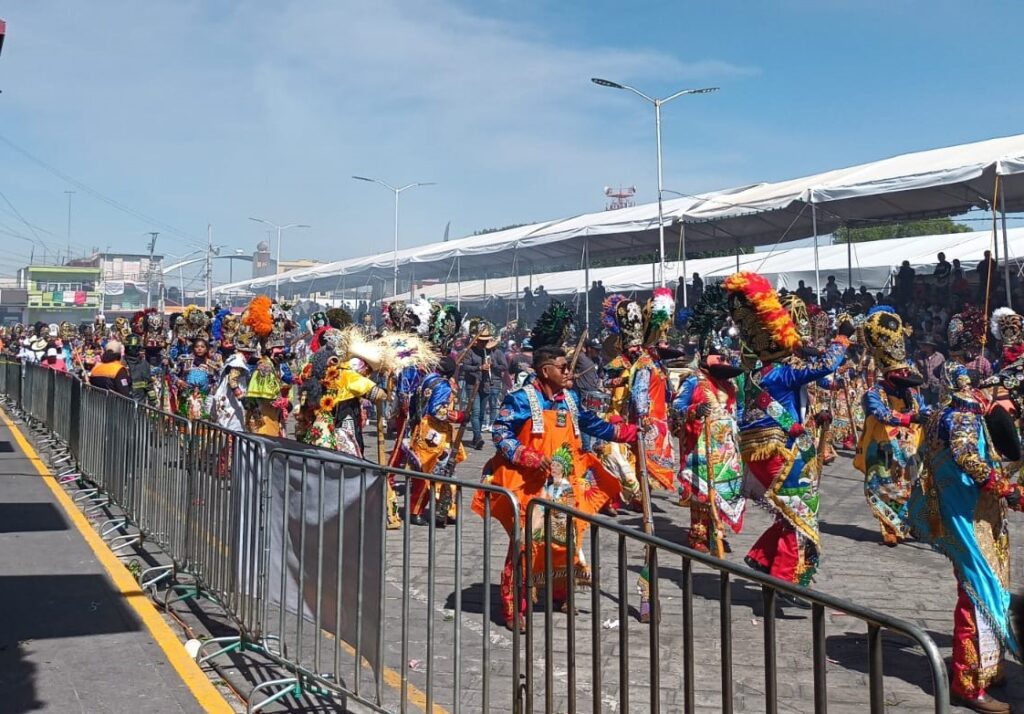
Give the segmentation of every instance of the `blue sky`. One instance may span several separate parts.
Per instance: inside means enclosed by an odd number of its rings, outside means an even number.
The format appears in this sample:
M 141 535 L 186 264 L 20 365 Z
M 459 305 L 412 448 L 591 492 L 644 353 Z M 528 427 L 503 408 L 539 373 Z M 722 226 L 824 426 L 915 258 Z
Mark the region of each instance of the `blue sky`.
M 248 215 L 314 226 L 285 240 L 284 258 L 334 259 L 392 248 L 392 198 L 383 188 L 350 180 L 354 173 L 397 182 L 437 181 L 403 195 L 402 246 L 440 240 L 448 220 L 454 237 L 482 228 L 567 216 L 603 207 L 603 185 L 637 185 L 640 201 L 656 198 L 652 111 L 633 95 L 593 86 L 588 78 L 602 75 L 660 95 L 688 86 L 718 85 L 719 94 L 681 99 L 664 109 L 665 186 L 685 193 L 784 178 L 900 153 L 1021 132 L 1024 100 L 1015 80 L 1024 5 L 1007 2 L 809 0 L 629 3 L 592 0 L 407 1 L 281 0 L 277 2 L 12 0 L 2 9 L 8 26 L 0 67 L 0 136 L 136 214 L 130 215 L 51 173 L 0 141 L 0 191 L 52 248 L 65 245 L 67 189 L 75 189 L 71 240 L 76 253 L 94 247 L 143 251 L 149 230 L 162 231 L 157 250 L 178 255 L 194 249 L 212 223 L 215 243 L 249 251 L 264 234 Z M 32 243 L 9 235 L 30 233 L 7 203 L 0 200 L 0 274 L 8 275 L 25 263 Z

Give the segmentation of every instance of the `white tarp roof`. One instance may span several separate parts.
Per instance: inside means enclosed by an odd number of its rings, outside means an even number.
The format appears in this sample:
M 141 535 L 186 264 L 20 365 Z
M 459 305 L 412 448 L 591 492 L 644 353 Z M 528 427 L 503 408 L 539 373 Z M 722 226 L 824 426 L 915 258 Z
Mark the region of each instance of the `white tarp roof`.
M 902 155 L 865 164 L 785 181 L 759 184 L 664 201 L 667 257 L 677 256 L 683 224 L 688 250 L 735 248 L 813 235 L 812 212 L 820 236 L 844 224 L 957 214 L 993 201 L 996 175 L 1000 175 L 1007 211 L 1024 210 L 1024 134 Z M 400 250 L 397 258 L 404 278 L 454 279 L 455 257 L 464 278 L 488 272 L 524 274 L 543 266 L 580 264 L 585 243 L 591 258 L 654 251 L 658 241 L 657 203 L 610 211 L 604 211 Z M 263 289 L 279 279 L 284 287 L 301 285 L 300 291 L 338 289 L 343 281 L 348 288 L 378 280 L 391 281 L 394 253 L 387 251 L 370 256 L 348 259 L 265 278 L 246 280 L 214 289 L 216 293 Z
M 916 269 L 930 274 L 936 262 L 937 252 L 944 252 L 948 261 L 958 258 L 966 269 L 973 267 L 991 247 L 992 234 L 989 230 L 977 232 L 895 239 L 854 244 L 850 246 L 853 286 L 858 289 L 863 284 L 873 291 L 881 290 L 905 259 Z M 518 291 L 513 277 L 466 281 L 459 286 L 455 284 L 429 286 L 416 291 L 434 299 L 455 301 L 458 295 L 465 302 L 477 302 L 492 298 L 510 298 L 521 293 L 523 288 L 541 286 L 551 295 L 570 295 L 583 292 L 589 287 L 584 269 L 520 277 Z M 814 247 L 786 248 L 772 253 L 740 254 L 740 269 L 760 272 L 780 288 L 796 289 L 800 280 L 814 288 Z M 601 280 L 608 293 L 651 290 L 655 277 L 656 266 L 648 265 L 590 269 L 590 281 Z M 819 264 L 822 287 L 828 275 L 834 275 L 841 290 L 847 286 L 847 245 L 839 244 L 819 247 Z M 686 261 L 687 278 L 697 271 L 707 283 L 723 279 L 736 270 L 736 256 L 727 256 Z M 1007 231 L 1012 270 L 1017 272 L 1024 256 L 1024 227 Z M 667 263 L 667 273 L 674 284 L 681 272 L 682 263 Z M 1002 237 L 1000 232 L 998 250 L 1002 264 Z

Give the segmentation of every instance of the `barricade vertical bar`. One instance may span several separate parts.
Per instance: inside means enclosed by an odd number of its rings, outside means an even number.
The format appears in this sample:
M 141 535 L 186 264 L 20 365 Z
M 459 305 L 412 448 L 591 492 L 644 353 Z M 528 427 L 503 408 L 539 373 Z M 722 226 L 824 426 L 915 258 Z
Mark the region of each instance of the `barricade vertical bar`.
M 490 590 L 490 572 L 489 563 L 491 547 L 491 526 L 493 522 L 490 497 L 484 500 L 484 520 L 483 551 L 485 555 L 487 566 L 483 568 L 483 585 L 484 593 L 482 635 L 482 666 L 484 674 L 482 686 L 482 703 L 483 711 L 489 711 L 490 692 L 489 685 L 490 659 L 490 627 L 491 613 Z M 518 600 L 520 593 L 516 592 L 513 597 Z M 518 560 L 513 561 L 518 568 Z
M 775 643 L 776 639 L 776 590 L 771 585 L 762 584 L 762 595 L 764 610 L 764 643 L 765 665 L 765 708 L 766 714 L 777 714 L 778 710 L 777 697 L 777 668 Z
M 692 714 L 695 710 L 694 640 L 693 621 L 693 595 L 692 562 L 690 558 L 683 556 L 681 567 L 682 614 L 684 639 L 683 643 L 684 677 L 684 711 L 688 714 Z
M 813 658 L 814 694 L 815 714 L 827 714 L 826 663 L 826 648 L 825 615 L 824 606 L 818 603 L 812 604 Z
M 355 683 L 354 692 L 358 696 L 360 692 L 361 680 L 362 646 L 363 598 L 365 556 L 364 552 L 366 540 L 365 536 L 366 520 L 367 471 L 365 467 L 360 469 L 359 521 L 357 551 L 357 578 L 355 648 Z
M 533 714 L 535 690 L 534 684 L 535 680 L 534 640 L 535 634 L 532 599 L 528 593 L 527 599 L 526 612 L 522 614 L 526 622 L 525 644 L 526 714 Z M 520 563 L 517 559 L 513 561 L 515 574 L 519 572 L 521 565 L 524 565 L 527 577 L 533 566 L 533 554 L 529 544 L 525 544 L 523 550 L 524 564 Z M 522 590 L 517 587 L 514 593 L 514 601 L 519 602 Z M 517 557 L 513 550 L 513 544 L 510 543 L 508 554 L 509 558 Z M 528 511 L 528 518 L 533 517 L 532 509 Z M 485 536 L 487 531 L 487 523 L 485 519 Z M 485 499 L 485 504 L 489 503 L 489 499 Z M 524 582 L 523 589 L 527 587 Z M 518 629 L 518 621 L 515 628 Z M 530 539 L 532 545 L 532 535 Z
M 659 591 L 658 557 L 656 548 L 648 548 L 649 560 L 650 592 L 651 601 L 649 642 L 651 670 L 650 676 L 651 688 L 651 694 L 650 709 L 653 714 L 658 714 L 660 710 L 660 631 L 661 611 Z
M 626 542 L 626 536 L 620 532 L 618 539 L 618 556 L 617 560 L 618 580 L 619 618 L 619 711 L 624 712 L 629 712 L 629 668 L 628 664 L 629 642 L 628 637 L 629 615 L 628 601 L 629 601 L 627 580 L 628 566 Z
M 461 650 L 462 591 L 462 557 L 463 517 L 462 486 L 456 487 L 455 506 L 458 517 L 455 526 L 455 554 L 454 611 L 453 648 L 454 652 L 452 714 L 459 714 L 461 705 Z M 490 561 L 489 554 L 485 552 L 483 560 L 485 571 L 489 568 Z
M 306 500 L 308 472 L 308 464 L 304 458 L 302 464 L 299 494 L 299 551 L 298 580 L 296 591 L 297 600 L 301 603 L 305 589 L 306 565 L 306 535 L 307 529 L 303 518 L 306 511 Z M 303 643 L 302 636 L 304 619 L 301 604 L 297 609 L 296 618 L 296 635 L 294 661 L 301 663 L 303 658 Z M 286 522 L 290 517 L 290 513 L 286 512 L 285 517 Z M 283 601 L 281 608 L 285 608 L 287 601 Z
M 553 674 L 553 590 L 552 586 L 553 576 L 552 529 L 552 512 L 550 508 L 544 508 L 544 552 L 545 584 L 545 712 L 553 712 L 553 689 L 554 685 Z
M 881 630 L 879 626 L 873 623 L 868 623 L 869 672 L 870 700 L 870 709 L 873 714 L 884 714 L 885 708 L 883 684 L 882 680 L 883 672 L 883 660 Z
M 433 675 L 434 671 L 433 658 L 434 623 L 435 569 L 436 531 L 438 517 L 447 518 L 447 514 L 438 514 L 439 501 L 436 495 L 436 482 L 430 480 L 430 506 L 428 522 L 427 608 L 426 660 L 427 676 L 426 688 L 427 712 L 433 711 Z
M 732 662 L 732 647 L 731 582 L 730 575 L 723 571 L 720 575 L 720 635 L 722 651 L 721 656 L 721 670 L 722 708 L 723 714 L 732 714 L 734 708 L 733 695 Z
M 401 696 L 400 711 L 404 714 L 408 711 L 409 681 L 409 635 L 410 613 L 410 593 L 408 587 L 403 587 L 402 592 L 401 643 Z M 406 478 L 406 504 L 403 522 L 403 583 L 409 583 L 411 575 L 410 560 L 411 537 L 410 528 L 409 496 L 411 484 L 408 478 Z
M 592 574 L 591 593 L 592 625 L 591 629 L 592 645 L 592 664 L 591 671 L 592 707 L 594 712 L 602 712 L 602 691 L 603 687 L 601 665 L 601 617 L 600 562 L 599 535 L 601 530 L 599 525 L 594 524 L 592 531 L 591 550 L 591 562 Z
M 321 664 L 321 643 L 323 630 L 322 623 L 323 575 L 324 563 L 324 536 L 326 463 L 321 461 L 320 465 L 318 482 L 317 557 L 317 574 L 315 618 L 314 667 L 317 672 L 322 671 Z M 343 490 L 344 480 L 344 474 L 342 471 L 339 490 Z
M 337 511 L 338 515 L 337 542 L 337 550 L 339 562 L 344 552 L 345 511 L 344 496 L 345 492 L 344 483 L 338 487 Z M 342 620 L 342 598 L 340 594 L 342 590 L 342 577 L 343 569 L 340 565 L 336 569 L 336 579 L 335 586 L 337 594 L 334 617 L 334 622 L 340 624 Z M 341 647 L 341 638 L 335 638 L 333 675 L 340 684 L 342 678 L 340 661 Z M 380 593 L 384 594 L 383 587 Z M 386 570 L 382 567 L 382 573 Z
M 572 517 L 568 515 L 566 526 L 566 577 L 567 581 L 566 590 L 566 601 L 563 603 L 567 617 L 566 645 L 567 649 L 568 701 L 568 714 L 576 714 L 576 669 L 575 616 L 575 570 L 574 557 L 576 552 L 575 533 L 575 524 Z

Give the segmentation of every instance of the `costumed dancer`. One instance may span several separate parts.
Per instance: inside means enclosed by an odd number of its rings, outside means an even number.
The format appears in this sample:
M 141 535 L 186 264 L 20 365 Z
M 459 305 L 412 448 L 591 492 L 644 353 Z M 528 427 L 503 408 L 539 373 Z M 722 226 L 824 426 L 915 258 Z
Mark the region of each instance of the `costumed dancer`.
M 1010 625 L 1009 548 L 1006 519 L 1007 507 L 1021 509 L 1021 486 L 1011 483 L 1001 469 L 999 453 L 985 422 L 986 397 L 971 385 L 971 378 L 965 366 L 949 361 L 944 368 L 947 404 L 928 420 L 923 448 L 926 470 L 910 495 L 908 517 L 913 534 L 950 559 L 957 582 L 957 602 L 954 610 L 951 690 L 952 703 L 979 712 L 998 713 L 1011 712 L 1010 706 L 990 697 L 987 690 L 1000 676 L 1002 660 L 1006 651 L 1019 660 L 1022 652 Z
M 728 317 L 727 297 L 719 284 L 705 287 L 686 325 L 688 333 L 698 338 L 699 354 L 698 369 L 683 376 L 678 394 L 672 404 L 672 412 L 680 438 L 680 501 L 689 503 L 690 512 L 689 547 L 718 555 L 717 546 L 724 548 L 723 524 L 736 533 L 741 532 L 746 500 L 742 494 L 742 465 L 739 453 L 737 418 L 737 388 L 734 380 L 741 372 L 738 355 L 731 352 L 719 335 Z
M 434 370 L 421 381 L 409 416 L 413 424 L 409 437 L 403 441 L 402 446 L 406 461 L 413 470 L 433 475 L 450 476 L 456 465 L 466 459 L 459 433 L 464 431 L 467 414 L 458 408 L 458 388 L 454 378 L 458 364 L 448 354 L 461 326 L 461 316 L 456 307 L 438 305 L 429 322 L 428 338 L 441 357 Z M 424 515 L 430 505 L 430 482 L 422 479 L 411 479 L 406 502 L 411 524 L 426 525 Z M 435 483 L 436 524 L 442 527 L 457 517 L 456 506 L 450 486 Z
M 282 397 L 283 382 L 278 373 L 277 367 L 269 354 L 264 353 L 257 357 L 246 388 L 246 395 L 244 400 L 247 431 L 267 436 L 279 437 L 286 436 L 287 400 Z M 253 298 L 243 314 L 242 321 L 243 325 L 251 330 L 252 336 L 261 343 L 265 343 L 274 329 L 274 319 L 271 299 L 263 294 Z M 242 344 L 237 349 L 249 348 L 248 344 Z
M 923 381 L 907 360 L 904 327 L 900 317 L 890 306 L 880 305 L 869 310 L 864 327 L 865 345 L 871 352 L 881 378 L 867 390 L 863 400 L 866 419 L 853 464 L 865 477 L 865 496 L 873 514 L 880 524 L 883 544 L 892 547 L 907 538 L 906 503 L 918 471 L 918 453 L 922 436 L 920 424 L 924 423 L 929 411 L 916 388 Z
M 395 405 L 388 429 L 396 435 L 394 447 L 388 459 L 388 465 L 399 467 L 403 453 L 402 444 L 413 426 L 412 415 L 416 410 L 415 402 L 420 383 L 431 372 L 415 364 L 410 364 L 402 368 L 395 379 Z M 394 303 L 399 308 L 385 310 L 388 320 L 389 332 L 413 334 L 425 339 L 430 331 L 431 320 L 441 306 L 425 300 L 415 300 L 407 303 L 401 301 Z
M 493 517 L 511 534 L 516 519 L 533 554 L 532 571 L 522 579 L 523 589 L 516 594 L 514 569 L 522 556 L 510 548 L 501 578 L 500 592 L 507 627 L 525 629 L 526 588 L 544 585 L 552 589 L 553 600 L 564 605 L 569 587 L 575 582 L 589 582 L 590 573 L 584 557 L 583 538 L 588 524 L 574 520 L 575 552 L 567 552 L 564 536 L 552 537 L 552 560 L 553 582 L 545 583 L 545 559 L 543 509 L 534 510 L 535 523 L 526 523 L 527 506 L 535 497 L 561 503 L 591 514 L 597 514 L 610 497 L 597 485 L 600 478 L 615 484 L 615 479 L 593 454 L 582 450 L 581 432 L 606 441 L 630 442 L 636 439 L 636 427 L 626 423 L 611 424 L 579 406 L 576 397 L 566 387 L 570 367 L 562 345 L 568 335 L 573 316 L 571 310 L 554 300 L 538 319 L 531 336 L 534 372 L 522 387 L 506 394 L 491 433 L 498 451 L 485 467 L 483 482 L 508 489 L 518 497 L 519 513 L 512 511 L 508 501 L 477 491 L 472 509 L 483 517 L 488 499 Z M 552 532 L 564 535 L 569 524 L 562 514 L 552 514 Z
M 605 342 L 604 353 L 616 353 L 603 367 L 604 385 L 609 392 L 609 405 L 605 417 L 611 420 L 623 420 L 628 416 L 630 402 L 629 375 L 631 360 L 620 349 L 621 334 L 616 316 L 617 305 L 627 299 L 623 294 L 613 294 L 603 300 L 602 323 L 609 335 Z M 599 455 L 605 467 L 619 479 L 620 484 L 621 502 L 637 511 L 641 510 L 641 488 L 636 476 L 635 455 L 631 447 L 625 443 L 600 443 L 595 450 Z
M 814 575 L 820 555 L 820 537 L 818 527 L 818 468 L 815 444 L 802 423 L 804 407 L 802 396 L 803 387 L 832 373 L 842 360 L 854 329 L 851 322 L 838 325 L 839 335 L 814 362 L 795 364 L 788 361 L 802 346 L 802 340 L 791 317 L 782 306 L 775 291 L 765 278 L 755 273 L 739 272 L 728 277 L 723 285 L 729 295 L 730 313 L 747 348 L 762 364 L 747 375 L 739 426 L 741 455 L 746 467 L 745 492 L 775 516 L 775 523 L 764 532 L 748 553 L 745 560 L 750 567 L 787 581 L 807 586 Z

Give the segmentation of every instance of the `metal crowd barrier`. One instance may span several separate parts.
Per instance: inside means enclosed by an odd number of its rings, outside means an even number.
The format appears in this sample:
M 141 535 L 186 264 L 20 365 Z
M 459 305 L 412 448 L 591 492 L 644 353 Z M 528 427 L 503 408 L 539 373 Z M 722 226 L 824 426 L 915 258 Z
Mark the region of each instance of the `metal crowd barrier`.
M 115 552 L 148 540 L 167 553 L 172 562 L 141 573 L 143 589 L 164 586 L 164 602 L 203 594 L 217 603 L 235 624 L 238 635 L 204 642 L 197 657 L 204 661 L 248 652 L 274 663 L 283 675 L 257 683 L 250 694 L 249 711 L 259 711 L 282 697 L 310 694 L 342 699 L 379 712 L 422 710 L 545 712 L 610 709 L 695 712 L 699 694 L 717 674 L 721 712 L 736 710 L 734 583 L 745 582 L 760 591 L 763 607 L 763 663 L 742 662 L 744 671 L 763 666 L 764 710 L 779 711 L 776 601 L 783 594 L 810 603 L 810 666 L 815 712 L 825 712 L 830 699 L 826 678 L 826 608 L 842 612 L 866 625 L 869 711 L 884 711 L 883 630 L 902 635 L 924 651 L 937 714 L 949 712 L 947 671 L 932 638 L 916 626 L 843 600 L 810 591 L 558 503 L 532 501 L 525 511 L 530 533 L 522 533 L 518 518 L 508 534 L 491 514 L 496 505 L 520 513 L 513 493 L 488 485 L 387 468 L 312 447 L 225 430 L 209 422 L 192 422 L 38 367 L 6 362 L 1 383 L 7 399 L 56 434 L 70 449 L 83 477 L 74 500 L 95 513 L 117 506 L 100 530 Z M 532 572 L 539 549 L 550 584 L 554 542 L 576 552 L 574 521 L 587 522 L 591 580 L 589 628 L 576 628 L 576 588 L 567 591 L 564 645 L 555 646 L 554 595 L 547 589 L 539 611 L 519 612 L 523 576 Z M 437 488 L 450 488 L 458 517 L 449 525 L 429 517 L 427 528 L 414 527 L 406 517 L 400 531 L 385 531 L 386 480 L 409 496 L 416 479 L 430 480 L 428 514 L 437 511 Z M 638 552 L 648 552 L 652 601 L 671 583 L 682 593 L 679 617 L 657 605 L 644 633 L 650 646 L 630 657 L 631 593 Z M 714 570 L 717 629 L 713 650 L 696 652 L 694 621 L 694 565 Z M 508 553 L 512 555 L 514 617 L 527 616 L 525 634 L 502 627 L 497 585 Z M 682 635 L 681 657 L 666 657 L 663 642 L 668 634 Z M 602 565 L 601 541 L 616 539 L 616 563 Z M 601 619 L 605 599 L 613 600 L 618 624 L 606 628 Z M 618 678 L 603 673 L 602 662 L 612 652 L 618 661 Z M 482 491 L 483 520 L 470 513 L 470 500 Z M 744 700 L 762 693 L 745 686 Z
M 543 526 L 533 537 L 540 550 L 548 583 L 552 574 L 552 545 L 559 541 L 570 554 L 583 545 L 576 542 L 574 520 L 589 525 L 591 582 L 590 642 L 576 627 L 576 595 L 570 587 L 566 604 L 566 653 L 554 651 L 553 600 L 549 589 L 543 601 L 543 626 L 534 625 L 532 609 L 526 637 L 526 713 L 533 713 L 537 700 L 543 697 L 543 711 L 577 711 L 581 692 L 591 692 L 594 712 L 603 710 L 605 698 L 615 692 L 619 711 L 631 711 L 631 690 L 642 689 L 649 700 L 642 705 L 653 713 L 660 712 L 665 698 L 668 710 L 696 711 L 698 684 L 694 664 L 700 662 L 703 673 L 715 668 L 711 653 L 695 651 L 693 564 L 703 565 L 717 573 L 719 618 L 717 647 L 721 711 L 726 714 L 734 712 L 733 587 L 735 580 L 750 582 L 761 590 L 763 611 L 763 710 L 769 714 L 780 711 L 777 645 L 777 609 L 780 594 L 810 604 L 812 630 L 810 639 L 813 679 L 813 712 L 825 714 L 829 701 L 826 677 L 826 607 L 858 620 L 866 626 L 868 667 L 868 711 L 879 714 L 886 711 L 883 669 L 882 633 L 886 630 L 907 638 L 924 652 L 933 689 L 934 711 L 938 714 L 950 713 L 948 674 L 942 657 L 932 637 L 916 625 L 814 590 L 809 590 L 622 525 L 603 517 L 590 515 L 563 504 L 534 499 L 527 507 L 527 523 L 540 516 Z M 632 687 L 629 650 L 630 594 L 636 575 L 630 576 L 628 545 L 646 555 L 652 607 L 650 623 L 636 626 L 649 629 L 648 652 L 638 654 L 650 686 Z M 601 624 L 603 583 L 600 542 L 605 531 L 617 540 L 617 557 L 614 569 L 619 632 L 609 648 L 616 650 L 619 665 L 617 682 L 604 683 L 601 668 L 602 648 L 606 646 Z M 677 582 L 682 593 L 681 618 L 670 620 L 665 614 L 659 591 L 666 579 L 659 571 L 659 560 L 669 557 L 680 564 Z M 668 626 L 683 637 L 681 668 L 669 667 L 663 661 L 662 629 Z M 552 674 L 556 662 L 567 669 L 568 687 L 557 691 Z M 588 654 L 591 664 L 589 682 L 582 682 L 576 663 Z M 536 556 L 528 546 L 526 550 L 526 573 L 532 572 Z M 543 631 L 543 652 L 535 657 L 539 631 Z M 748 671 L 757 664 L 746 660 L 738 665 Z M 745 709 L 750 708 L 750 686 L 745 691 Z M 671 685 L 662 686 L 662 677 L 671 678 Z M 535 675 L 539 665 L 544 671 L 543 679 Z

